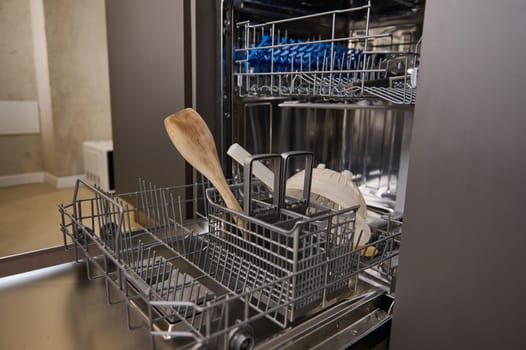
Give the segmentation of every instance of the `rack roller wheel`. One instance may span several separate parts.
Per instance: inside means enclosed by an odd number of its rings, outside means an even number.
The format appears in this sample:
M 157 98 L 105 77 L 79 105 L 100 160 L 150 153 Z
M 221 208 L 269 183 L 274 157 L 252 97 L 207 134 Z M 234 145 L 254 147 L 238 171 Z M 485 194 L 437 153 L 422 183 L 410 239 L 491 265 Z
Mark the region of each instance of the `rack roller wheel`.
M 245 326 L 241 326 L 234 329 L 229 333 L 229 350 L 251 350 L 254 346 L 255 342 L 253 329 L 250 326 L 246 325 Z
M 112 222 L 108 222 L 101 227 L 100 232 L 100 236 L 103 241 L 108 244 L 113 241 L 113 240 L 116 235 L 118 227 L 117 224 L 116 224 Z
M 83 233 L 83 228 L 77 225 L 74 225 L 74 228 L 73 235 L 78 244 L 85 245 L 87 241 L 88 238 L 84 232 Z M 84 230 L 88 231 L 91 234 L 93 234 L 93 230 L 89 227 L 84 227 Z

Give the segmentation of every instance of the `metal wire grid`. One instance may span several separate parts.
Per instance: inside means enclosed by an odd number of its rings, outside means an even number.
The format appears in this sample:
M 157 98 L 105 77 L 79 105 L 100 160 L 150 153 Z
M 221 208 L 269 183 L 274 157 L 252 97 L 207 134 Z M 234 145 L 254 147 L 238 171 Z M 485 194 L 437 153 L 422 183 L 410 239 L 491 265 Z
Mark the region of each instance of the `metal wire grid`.
M 171 336 L 188 339 L 194 344 L 220 330 L 229 330 L 223 323 L 225 304 L 217 301 L 223 299 L 228 292 L 226 289 L 222 293 L 212 292 L 201 283 L 208 275 L 194 268 L 190 274 L 187 270 L 193 266 L 180 254 L 145 227 L 133 232 L 131 218 L 141 211 L 155 213 L 151 226 L 162 238 L 170 237 L 169 241 L 177 246 L 191 245 L 190 240 L 184 243 L 178 238 L 179 229 L 173 229 L 179 225 L 166 219 L 166 206 L 162 208 L 156 205 L 166 201 L 165 192 L 156 190 L 142 191 L 129 195 L 139 199 L 137 207 L 132 209 L 122 199 L 130 196 L 117 197 L 111 196 L 79 180 L 76 186 L 73 203 L 69 205 L 61 205 L 62 221 L 61 228 L 66 246 L 69 239 L 73 240 L 76 259 L 80 262 L 78 250 L 83 251 L 89 279 L 104 278 L 106 285 L 106 296 L 109 303 L 127 302 L 128 328 L 149 327 L 152 335 L 166 335 L 167 331 Z M 77 198 L 79 186 L 84 186 L 91 191 L 93 196 L 89 198 Z M 139 324 L 132 324 L 131 309 L 144 317 Z M 110 286 L 121 291 L 121 297 L 115 301 Z M 112 228 L 112 232 L 104 232 L 109 224 Z M 177 330 L 172 329 L 172 324 L 177 324 Z M 193 239 L 197 235 L 188 231 Z M 159 198 L 157 203 L 152 200 Z M 141 305 L 146 306 L 144 311 Z
M 333 249 L 333 254 L 312 254 L 327 251 L 326 231 L 314 222 L 302 235 L 298 233 L 296 243 L 289 237 L 274 234 L 274 240 L 267 238 L 262 229 L 255 242 L 241 242 L 227 209 L 214 209 L 223 219 L 214 218 L 212 213 L 208 214 L 213 230 L 200 234 L 182 225 L 182 205 L 191 202 L 195 204 L 204 198 L 183 199 L 173 194 L 182 189 L 187 191 L 188 185 L 177 188 L 160 188 L 141 182 L 139 192 L 117 196 L 112 196 L 79 180 L 72 204 L 60 206 L 65 245 L 71 239 L 79 262 L 78 250 L 83 251 L 89 279 L 105 278 L 107 303 L 126 302 L 129 328 L 148 327 L 152 335 L 152 347 L 155 347 L 154 336 L 177 339 L 181 348 L 208 343 L 222 343 L 226 349 L 229 333 L 262 317 L 266 317 L 285 328 L 298 309 L 321 301 L 324 308 L 329 297 L 343 288 L 350 276 L 347 265 L 357 266 L 356 273 L 370 267 L 373 261 L 362 260 L 362 249 L 347 249 L 343 254 Z M 396 252 L 392 249 L 396 236 L 387 235 L 379 259 L 374 259 L 374 266 L 390 260 Z M 94 195 L 87 198 L 77 198 L 79 186 L 86 186 Z M 131 221 L 146 214 L 144 227 Z M 132 314 L 142 315 L 141 322 L 134 323 Z M 122 291 L 116 300 L 111 290 Z M 257 257 L 249 247 L 259 247 Z M 336 235 L 328 235 L 338 242 L 344 242 Z M 301 257 L 300 263 L 294 267 L 295 258 Z M 280 259 L 277 252 L 284 253 L 285 259 Z M 138 203 L 134 208 L 127 201 Z
M 416 68 L 419 52 L 402 51 L 370 50 L 370 40 L 389 36 L 389 34 L 369 34 L 369 26 L 371 5 L 369 0 L 368 5 L 341 10 L 332 11 L 257 24 L 252 24 L 247 21 L 236 24 L 238 43 L 234 51 L 234 65 L 238 91 L 241 97 L 250 96 L 308 96 L 338 98 L 354 98 L 374 96 L 396 104 L 414 104 L 416 89 L 410 83 L 408 68 Z M 330 37 L 303 41 L 288 38 L 287 26 L 321 17 L 330 17 L 332 27 Z M 349 37 L 338 37 L 335 32 L 337 15 L 365 10 L 366 18 L 363 34 Z M 398 65 L 397 74 L 404 83 L 395 88 L 388 83 L 384 86 L 374 86 L 389 78 L 392 67 Z M 309 47 L 315 47 L 316 55 L 299 53 Z M 265 57 L 264 63 L 258 63 L 252 57 Z M 355 50 L 355 46 L 363 48 Z
M 280 286 L 272 285 L 272 291 L 265 291 L 266 301 L 280 307 L 280 313 L 272 320 L 283 327 L 321 304 L 325 307 L 330 304 L 330 299 L 348 289 L 349 279 L 367 266 L 378 264 L 378 259 L 368 259 L 362 258 L 367 247 L 353 247 L 355 233 L 354 226 L 357 207 L 348 208 L 336 211 L 312 206 L 308 209 L 309 217 L 287 210 L 280 210 L 279 217 L 271 223 L 228 210 L 224 205 L 216 189 L 211 188 L 206 191 L 209 205 L 208 214 L 211 245 L 221 253 L 213 255 L 213 260 L 226 276 L 244 274 L 255 277 L 253 287 L 259 287 L 270 281 L 285 278 L 288 282 L 282 290 Z M 382 251 L 378 252 L 379 260 L 388 260 L 395 254 L 395 246 L 391 243 L 382 245 Z M 249 263 L 249 268 L 235 262 L 236 257 Z M 244 226 L 236 225 L 235 216 L 241 216 Z M 220 281 L 229 286 L 231 281 L 227 278 Z M 237 281 L 232 289 L 237 292 L 243 292 L 236 289 Z M 261 299 L 251 300 L 259 305 Z M 237 271 L 243 267 L 243 272 Z

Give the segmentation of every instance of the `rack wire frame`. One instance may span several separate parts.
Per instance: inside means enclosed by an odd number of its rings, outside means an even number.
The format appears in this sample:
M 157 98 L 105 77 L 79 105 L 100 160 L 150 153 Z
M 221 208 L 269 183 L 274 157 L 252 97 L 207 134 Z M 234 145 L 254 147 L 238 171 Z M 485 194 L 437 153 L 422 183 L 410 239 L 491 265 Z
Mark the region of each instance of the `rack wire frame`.
M 255 262 L 251 249 L 258 246 L 257 242 L 244 242 L 237 234 L 240 229 L 230 220 L 232 215 L 238 215 L 221 206 L 219 201 L 212 200 L 213 188 L 206 191 L 209 202 L 205 204 L 205 183 L 161 188 L 140 180 L 139 191 L 120 195 L 110 194 L 79 179 L 76 184 L 72 203 L 59 206 L 64 244 L 73 243 L 76 261 L 86 263 L 88 279 L 104 278 L 108 304 L 126 303 L 127 321 L 129 329 L 147 327 L 150 332 L 154 349 L 156 336 L 173 340 L 181 349 L 204 345 L 229 349 L 230 334 L 264 317 L 282 327 L 287 327 L 301 308 L 319 303 L 318 308 L 327 306 L 331 292 L 338 292 L 352 278 L 357 279 L 360 272 L 375 268 L 388 278 L 390 270 L 381 267 L 396 257 L 401 222 L 390 220 L 386 230 L 378 235 L 375 241 L 365 246 L 353 249 L 348 245 L 336 245 L 331 254 L 309 256 L 308 250 L 322 249 L 322 245 L 330 243 L 314 237 L 321 236 L 320 232 L 304 230 L 294 238 L 280 237 L 287 241 L 276 250 L 264 253 L 270 241 L 259 234 L 260 255 Z M 194 215 L 209 222 L 208 230 L 199 231 L 183 220 L 183 207 L 190 203 L 194 204 Z M 298 257 L 303 254 L 302 263 L 287 271 L 279 261 L 281 252 Z M 376 246 L 380 253 L 373 259 L 365 258 L 364 251 L 371 246 Z M 180 195 L 191 188 L 194 192 L 192 199 Z M 81 198 L 80 187 L 88 189 L 89 196 Z M 319 217 L 308 223 L 320 229 Z M 349 239 L 349 231 L 342 238 L 331 234 L 332 239 Z M 334 213 L 327 217 L 329 223 L 335 217 Z M 352 272 L 343 266 L 353 266 Z M 355 207 L 348 211 L 354 213 Z
M 370 97 L 376 97 L 395 104 L 414 104 L 416 96 L 416 82 L 411 80 L 410 72 L 416 72 L 419 56 L 417 45 L 416 51 L 376 50 L 370 46 L 370 40 L 389 36 L 389 34 L 369 34 L 369 27 L 372 2 L 368 1 L 366 5 L 261 23 L 239 22 L 235 25 L 238 42 L 234 50 L 234 79 L 240 97 L 260 96 L 307 97 L 319 97 L 333 99 L 354 99 Z M 288 37 L 287 27 L 300 22 L 329 16 L 331 23 L 331 32 L 329 37 L 293 42 Z M 365 12 L 365 26 L 362 34 L 351 36 L 337 36 L 336 31 L 337 16 L 353 12 Z M 306 55 L 299 52 L 312 45 L 323 45 L 322 54 Z M 389 78 L 393 66 L 402 66 L 402 73 L 398 68 L 397 79 L 399 83 L 395 86 Z M 259 65 L 249 58 L 260 55 L 265 57 L 265 64 Z M 363 47 L 359 53 L 354 51 L 354 47 Z M 265 42 L 264 37 L 270 38 L 270 43 Z M 349 48 L 342 52 L 341 47 Z M 286 61 L 285 65 L 278 64 Z

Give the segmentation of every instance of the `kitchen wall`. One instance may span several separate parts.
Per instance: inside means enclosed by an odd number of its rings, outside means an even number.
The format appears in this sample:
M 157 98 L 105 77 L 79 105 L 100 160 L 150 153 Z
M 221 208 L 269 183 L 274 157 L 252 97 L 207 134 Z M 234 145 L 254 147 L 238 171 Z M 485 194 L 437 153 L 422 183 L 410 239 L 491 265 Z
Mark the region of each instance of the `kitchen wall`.
M 104 0 L 88 1 L 44 0 L 0 0 L 0 30 L 3 34 L 0 39 L 0 100 L 38 100 L 40 109 L 40 133 L 31 135 L 0 135 L 0 176 L 24 174 L 30 172 L 43 172 L 59 178 L 83 173 L 82 152 L 82 140 L 111 140 L 111 123 L 107 53 L 105 9 Z
M 0 101 L 36 101 L 37 98 L 31 29 L 30 8 L 30 1 L 8 0 L 0 0 L 0 49 Z M 5 175 L 28 173 L 42 170 L 41 138 L 37 133 L 27 135 L 0 135 L 0 176 Z
M 44 2 L 51 97 L 55 135 L 55 168 L 49 170 L 56 176 L 65 176 L 83 173 L 81 141 L 92 140 L 111 139 L 111 126 L 105 14 L 104 0 L 91 1 L 47 0 Z

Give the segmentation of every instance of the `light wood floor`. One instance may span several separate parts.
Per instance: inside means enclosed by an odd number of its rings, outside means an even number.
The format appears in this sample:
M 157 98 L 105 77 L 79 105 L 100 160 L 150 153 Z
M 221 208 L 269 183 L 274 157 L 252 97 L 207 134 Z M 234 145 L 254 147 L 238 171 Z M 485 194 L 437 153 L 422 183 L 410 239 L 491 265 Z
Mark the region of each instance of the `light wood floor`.
M 33 184 L 0 188 L 0 257 L 55 246 L 62 245 L 63 241 L 60 229 L 60 218 L 58 207 L 59 203 L 71 203 L 73 195 L 73 188 L 67 188 L 58 190 L 47 183 Z

